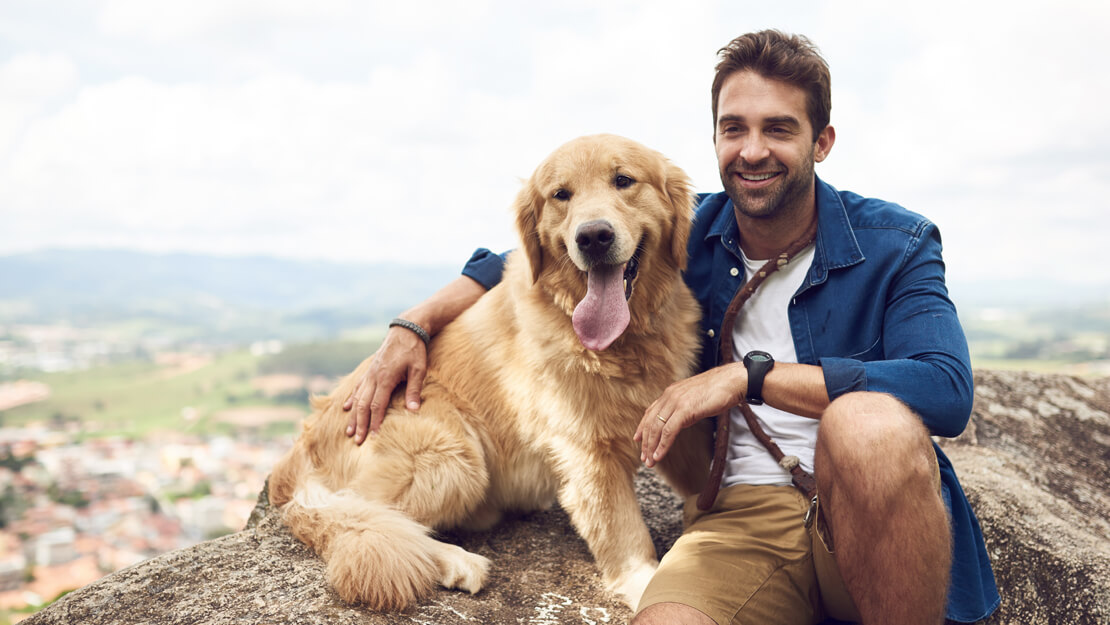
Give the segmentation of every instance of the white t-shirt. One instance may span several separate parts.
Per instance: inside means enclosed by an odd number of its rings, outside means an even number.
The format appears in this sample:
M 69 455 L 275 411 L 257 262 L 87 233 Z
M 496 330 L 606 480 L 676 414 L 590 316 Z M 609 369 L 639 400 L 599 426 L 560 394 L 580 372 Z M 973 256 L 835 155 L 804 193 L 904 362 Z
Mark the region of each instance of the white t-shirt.
M 745 354 L 754 349 L 769 352 L 777 362 L 798 362 L 787 313 L 790 300 L 801 285 L 812 263 L 815 248 L 811 245 L 788 264 L 769 276 L 746 303 L 737 316 L 733 332 L 733 359 L 741 363 Z M 751 433 L 738 407 L 730 411 L 730 437 L 723 485 L 744 484 L 762 484 L 791 485 L 791 474 L 779 466 L 767 450 Z M 779 410 L 764 404 L 752 408 L 766 432 L 785 454 L 799 457 L 803 469 L 812 474 L 816 440 L 819 421 Z M 764 265 L 765 261 L 753 261 L 744 256 L 747 278 Z

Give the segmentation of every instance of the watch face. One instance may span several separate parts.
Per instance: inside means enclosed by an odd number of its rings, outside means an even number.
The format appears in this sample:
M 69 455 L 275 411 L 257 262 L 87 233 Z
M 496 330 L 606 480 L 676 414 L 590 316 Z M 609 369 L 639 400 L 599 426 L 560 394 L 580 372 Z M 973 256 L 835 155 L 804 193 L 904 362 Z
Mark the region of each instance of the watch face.
M 749 356 L 750 360 L 754 362 L 767 362 L 771 360 L 766 354 L 762 353 L 750 353 Z

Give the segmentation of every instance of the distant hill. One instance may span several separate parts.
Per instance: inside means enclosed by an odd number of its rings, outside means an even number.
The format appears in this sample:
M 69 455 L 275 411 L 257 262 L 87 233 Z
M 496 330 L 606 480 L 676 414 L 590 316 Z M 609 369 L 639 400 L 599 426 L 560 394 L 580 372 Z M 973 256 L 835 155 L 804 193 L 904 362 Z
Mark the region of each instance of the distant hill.
M 397 263 L 345 263 L 257 257 L 224 257 L 184 253 L 158 254 L 129 251 L 54 250 L 0 257 L 0 324 L 67 324 L 84 327 L 129 325 L 126 332 L 166 335 L 177 341 L 193 340 L 240 343 L 270 338 L 296 341 L 334 338 L 346 330 L 382 324 L 408 306 L 418 302 L 458 275 L 460 266 L 422 266 Z M 1016 281 L 950 282 L 950 290 L 972 342 L 992 342 L 992 353 L 1012 353 L 1011 345 L 997 346 L 998 340 L 1056 342 L 1084 333 L 1094 336 L 1088 342 L 1110 333 L 1110 279 L 1100 285 L 1073 285 L 1063 281 Z M 1020 346 L 1025 353 L 1041 348 L 1031 343 Z M 1095 344 L 1094 354 L 1105 350 Z
M 458 275 L 460 267 L 306 261 L 261 257 L 237 258 L 178 253 L 158 254 L 129 251 L 93 251 L 55 250 L 0 257 L 0 323 L 67 323 L 89 325 L 117 322 L 124 319 L 141 318 L 177 324 L 206 326 L 268 324 L 298 324 L 332 328 L 380 321 L 417 302 Z
M 1078 283 L 1067 281 L 1066 275 L 1057 280 L 1028 279 L 1024 280 L 1006 279 L 962 281 L 957 278 L 947 280 L 950 294 L 960 310 L 989 308 L 1004 309 L 1020 312 L 1051 309 L 1110 308 L 1110 275 L 1100 283 Z

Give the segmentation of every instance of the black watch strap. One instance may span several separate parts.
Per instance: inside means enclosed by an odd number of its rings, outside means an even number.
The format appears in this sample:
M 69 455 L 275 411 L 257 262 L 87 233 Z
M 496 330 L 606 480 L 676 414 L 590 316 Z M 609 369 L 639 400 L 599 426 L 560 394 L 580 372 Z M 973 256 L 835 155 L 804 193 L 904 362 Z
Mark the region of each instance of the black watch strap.
M 766 351 L 753 350 L 744 356 L 743 362 L 748 374 L 747 392 L 745 398 L 748 405 L 761 405 L 765 402 L 762 397 L 762 388 L 766 374 L 774 367 L 774 358 Z

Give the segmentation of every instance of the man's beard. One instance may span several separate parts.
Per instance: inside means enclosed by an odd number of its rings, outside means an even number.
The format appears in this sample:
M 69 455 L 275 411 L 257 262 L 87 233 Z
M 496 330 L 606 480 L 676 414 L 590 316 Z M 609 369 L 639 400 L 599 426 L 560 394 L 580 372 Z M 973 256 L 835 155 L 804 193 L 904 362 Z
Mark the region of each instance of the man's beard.
M 753 219 L 771 219 L 796 206 L 805 198 L 814 179 L 814 170 L 813 149 L 797 171 L 788 171 L 784 179 L 776 181 L 776 184 L 764 189 L 752 190 L 746 189 L 735 179 L 737 172 L 748 171 L 753 173 L 770 169 L 785 170 L 776 162 L 769 160 L 754 166 L 745 166 L 736 161 L 721 172 L 722 182 L 726 192 L 740 214 Z

